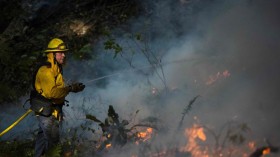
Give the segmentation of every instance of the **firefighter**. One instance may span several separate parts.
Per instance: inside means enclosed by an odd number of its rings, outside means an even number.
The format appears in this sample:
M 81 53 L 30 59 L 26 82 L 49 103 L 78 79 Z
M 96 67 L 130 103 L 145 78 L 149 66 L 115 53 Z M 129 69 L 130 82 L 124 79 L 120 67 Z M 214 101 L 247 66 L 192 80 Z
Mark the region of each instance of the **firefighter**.
M 65 44 L 62 40 L 58 38 L 53 38 L 49 43 L 47 49 L 43 52 L 45 52 L 47 56 L 47 60 L 44 64 L 40 66 L 34 76 L 34 89 L 31 93 L 30 99 L 31 109 L 35 112 L 37 119 L 39 123 L 39 129 L 38 134 L 36 139 L 35 150 L 35 157 L 39 157 L 44 155 L 51 149 L 55 147 L 59 142 L 59 125 L 62 118 L 62 108 L 64 104 L 66 96 L 71 92 L 77 93 L 82 91 L 86 87 L 81 83 L 73 83 L 69 85 L 65 85 L 62 73 L 62 66 L 65 62 L 65 57 L 68 50 Z

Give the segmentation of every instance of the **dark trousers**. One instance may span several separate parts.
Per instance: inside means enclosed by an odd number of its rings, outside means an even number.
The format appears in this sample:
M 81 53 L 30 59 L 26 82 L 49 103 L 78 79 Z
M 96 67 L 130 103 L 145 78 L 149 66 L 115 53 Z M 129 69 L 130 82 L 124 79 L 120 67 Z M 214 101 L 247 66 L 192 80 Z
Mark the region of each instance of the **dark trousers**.
M 43 155 L 50 149 L 57 145 L 59 142 L 59 121 L 52 116 L 48 117 L 41 116 L 37 116 L 37 118 L 39 122 L 39 129 L 38 134 L 36 140 L 35 148 L 35 152 L 34 157 L 39 157 Z

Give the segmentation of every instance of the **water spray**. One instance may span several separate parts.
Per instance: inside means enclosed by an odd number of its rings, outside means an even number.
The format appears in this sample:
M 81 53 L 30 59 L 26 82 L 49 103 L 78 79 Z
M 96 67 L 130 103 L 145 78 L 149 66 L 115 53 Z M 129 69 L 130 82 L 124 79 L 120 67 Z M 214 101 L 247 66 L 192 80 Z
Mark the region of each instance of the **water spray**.
M 171 61 L 163 63 L 161 63 L 161 61 L 157 63 L 144 66 L 141 66 L 143 67 L 133 69 L 133 68 L 128 69 L 120 71 L 120 72 L 115 73 L 103 76 L 90 80 L 87 81 L 83 84 L 87 84 L 100 80 L 114 76 L 124 73 L 133 72 L 142 70 L 151 68 L 155 68 L 161 66 L 163 66 L 171 64 L 177 64 L 190 61 L 198 60 L 198 58 L 194 58 L 196 59 L 183 59 Z
M 198 60 L 196 59 L 183 59 L 179 60 L 176 60 L 168 62 L 162 63 L 161 62 L 154 64 L 149 65 L 140 67 L 141 68 L 133 69 L 129 69 L 125 70 L 115 73 L 107 75 L 90 80 L 84 83 L 86 84 L 107 78 L 127 72 L 132 72 L 139 71 L 144 69 L 155 68 L 159 66 L 163 66 L 165 65 L 172 64 L 181 63 L 189 61 Z M 9 131 L 14 127 L 21 121 L 29 114 L 33 111 L 30 109 L 28 109 L 24 114 L 11 125 L 7 128 L 4 131 L 0 132 L 0 137 L 2 136 Z

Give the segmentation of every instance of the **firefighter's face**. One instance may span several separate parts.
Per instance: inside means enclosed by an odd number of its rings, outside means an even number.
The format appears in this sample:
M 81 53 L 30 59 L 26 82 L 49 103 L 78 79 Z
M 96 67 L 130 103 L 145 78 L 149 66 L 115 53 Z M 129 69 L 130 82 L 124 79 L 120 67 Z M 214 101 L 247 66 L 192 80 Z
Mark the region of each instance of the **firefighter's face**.
M 63 52 L 57 52 L 56 54 L 55 52 L 55 57 L 56 61 L 60 64 L 64 64 L 65 60 L 65 53 Z

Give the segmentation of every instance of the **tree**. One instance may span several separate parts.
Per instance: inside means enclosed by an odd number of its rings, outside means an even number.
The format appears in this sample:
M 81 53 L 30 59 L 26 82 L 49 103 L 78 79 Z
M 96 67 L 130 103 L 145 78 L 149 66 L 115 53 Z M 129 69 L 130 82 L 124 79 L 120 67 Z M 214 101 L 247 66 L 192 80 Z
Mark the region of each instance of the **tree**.
M 59 37 L 66 41 L 71 49 L 73 59 L 82 60 L 90 59 L 93 55 L 90 48 L 98 38 L 100 36 L 104 35 L 104 28 L 112 28 L 124 22 L 130 17 L 136 15 L 138 10 L 138 4 L 133 0 L 121 0 L 111 1 L 93 0 L 79 1 L 73 0 L 65 1 L 67 0 L 54 1 L 32 0 L 20 1 L 12 0 L 10 1 L 1 1 L 0 3 L 3 9 L 0 12 L 1 17 L 0 32 L 0 69 L 2 73 L 0 81 L 0 104 L 7 102 L 12 102 L 25 95 L 29 92 L 32 77 L 31 74 L 37 59 L 42 53 L 50 39 L 54 37 Z

